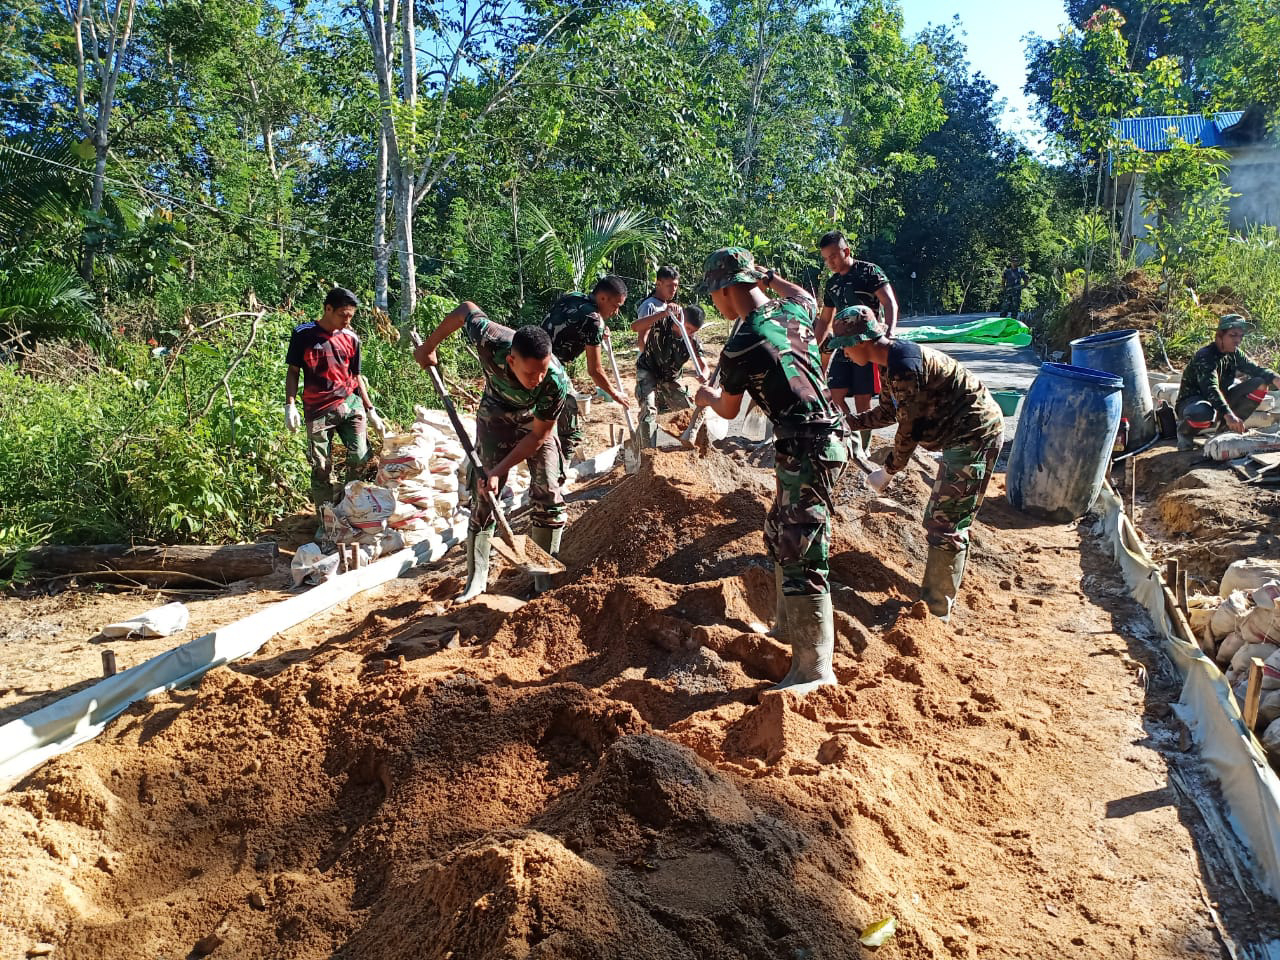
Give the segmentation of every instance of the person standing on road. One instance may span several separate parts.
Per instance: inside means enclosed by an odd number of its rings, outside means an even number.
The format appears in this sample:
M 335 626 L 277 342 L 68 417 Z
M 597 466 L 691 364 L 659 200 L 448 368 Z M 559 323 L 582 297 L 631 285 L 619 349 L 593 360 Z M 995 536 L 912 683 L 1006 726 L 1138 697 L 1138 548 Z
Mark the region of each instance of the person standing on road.
M 593 381 L 605 394 L 626 409 L 630 406 L 619 385 L 615 385 L 604 372 L 601 360 L 601 346 L 609 335 L 606 321 L 616 315 L 626 301 L 628 290 L 620 276 L 608 275 L 597 281 L 589 295 L 576 292 L 564 293 L 553 303 L 541 326 L 551 338 L 553 354 L 566 369 L 580 354 L 586 353 L 587 372 Z M 568 467 L 583 438 L 583 420 L 576 392 L 570 390 L 560 418 L 558 430 L 564 467 Z
M 366 421 L 382 434 L 385 426 L 367 395 L 361 376 L 360 339 L 350 325 L 360 305 L 352 291 L 336 286 L 326 295 L 321 319 L 300 324 L 292 332 L 286 354 L 286 425 L 291 433 L 306 425 L 306 455 L 311 468 L 310 494 L 319 519 L 322 505 L 333 503 L 342 489 L 335 490 L 333 482 L 333 440 L 336 433 L 346 448 L 346 481 L 357 480 L 370 457 L 366 429 Z M 300 373 L 303 386 L 303 409 L 300 415 L 296 403 Z
M 788 689 L 801 696 L 819 686 L 837 683 L 832 667 L 834 625 L 829 578 L 829 549 L 834 489 L 847 464 L 849 453 L 842 419 L 827 393 L 814 327 L 817 304 L 803 287 L 756 267 L 752 254 L 744 248 L 721 248 L 705 259 L 704 283 L 717 310 L 727 319 L 743 318 L 721 353 L 721 387 L 701 386 L 694 401 L 730 421 L 739 414 L 744 394 L 749 394 L 775 427 L 776 499 L 765 520 L 764 537 L 768 553 L 774 563 L 777 595 L 777 633 L 791 644 L 792 658 L 787 676 L 772 689 Z M 765 295 L 771 289 L 781 298 Z
M 917 445 L 943 453 L 924 520 L 929 549 L 922 585 L 922 598 L 933 615 L 948 621 L 962 579 L 969 545 L 969 531 L 984 498 L 1003 440 L 1004 416 L 990 392 L 973 374 L 942 352 L 907 341 L 891 339 L 884 324 L 868 308 L 859 306 L 842 310 L 835 319 L 832 344 L 858 363 L 873 363 L 886 369 L 885 386 L 875 410 L 848 415 L 848 426 L 855 431 L 898 424 L 894 445 L 884 465 L 868 477 L 868 482 L 878 493 L 888 485 L 890 478 L 908 465 Z
M 1026 270 L 1021 267 L 1019 258 L 1009 258 L 1008 265 L 1002 274 L 1002 289 L 999 313 L 1002 317 L 1016 318 L 1020 315 L 1022 293 L 1029 280 L 1029 276 Z
M 1270 386 L 1280 389 L 1280 378 L 1276 373 L 1253 362 L 1240 348 L 1245 335 L 1254 326 L 1237 313 L 1220 317 L 1213 342 L 1198 350 L 1184 371 L 1174 410 L 1179 419 L 1177 449 L 1184 451 L 1195 450 L 1194 437 L 1217 424 L 1238 433 L 1244 432 L 1244 422 L 1257 408 Z M 1242 374 L 1246 377 L 1236 384 L 1236 377 Z
M 831 231 L 819 238 L 819 248 L 824 261 L 832 273 L 825 284 L 822 309 L 818 319 L 816 333 L 821 344 L 829 336 L 835 312 L 858 304 L 875 311 L 883 310 L 884 320 L 890 336 L 896 327 L 898 316 L 898 305 L 893 288 L 883 270 L 876 264 L 854 258 L 846 238 L 840 231 Z M 827 380 L 832 400 L 842 415 L 846 412 L 846 398 L 852 394 L 855 410 L 862 412 L 870 409 L 872 397 L 880 393 L 879 370 L 872 364 L 855 364 L 841 351 L 834 351 L 829 363 Z M 863 431 L 856 439 L 863 454 L 870 451 L 871 431 Z
M 413 353 L 422 369 L 438 365 L 436 349 L 445 338 L 459 330 L 477 352 L 485 378 L 485 388 L 476 415 L 476 452 L 487 477 L 470 476 L 472 496 L 467 538 L 466 583 L 458 601 L 465 602 L 485 591 L 487 586 L 492 542 L 496 525 L 488 499 L 479 494 L 481 481 L 498 497 L 510 470 L 525 460 L 529 463 L 530 485 L 529 494 L 533 507 L 529 537 L 552 557 L 558 554 L 566 516 L 560 480 L 560 454 L 556 426 L 571 390 L 567 374 L 552 353 L 550 337 L 540 326 L 530 325 L 514 330 L 491 321 L 477 305 L 467 300 L 455 307 Z M 540 593 L 550 588 L 550 575 L 534 574 L 534 590 Z

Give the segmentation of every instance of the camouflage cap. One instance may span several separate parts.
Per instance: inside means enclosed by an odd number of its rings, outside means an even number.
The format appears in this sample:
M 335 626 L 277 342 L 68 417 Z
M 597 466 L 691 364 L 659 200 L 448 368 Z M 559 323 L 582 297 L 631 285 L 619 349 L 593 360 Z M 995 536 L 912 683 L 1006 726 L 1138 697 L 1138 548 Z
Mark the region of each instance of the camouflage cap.
M 886 334 L 887 328 L 870 308 L 863 305 L 855 305 L 841 310 L 835 316 L 832 329 L 833 337 L 827 342 L 830 349 L 838 349 L 849 346 L 854 346 L 862 342 L 878 340 Z
M 704 263 L 704 274 L 703 285 L 707 293 L 712 293 L 736 283 L 755 283 L 765 276 L 765 271 L 759 269 L 755 264 L 753 254 L 748 249 L 737 247 L 730 247 L 717 250 L 708 256 Z
M 1223 332 L 1234 329 L 1241 329 L 1246 332 L 1250 332 L 1254 329 L 1254 325 L 1239 314 L 1225 314 L 1221 317 L 1216 328 L 1217 332 Z

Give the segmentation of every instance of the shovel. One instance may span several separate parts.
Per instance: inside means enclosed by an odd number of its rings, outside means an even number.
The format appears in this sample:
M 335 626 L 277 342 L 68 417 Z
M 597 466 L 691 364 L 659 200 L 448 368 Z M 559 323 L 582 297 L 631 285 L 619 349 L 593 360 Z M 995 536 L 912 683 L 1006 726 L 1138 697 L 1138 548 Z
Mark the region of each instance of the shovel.
M 624 407 L 623 411 L 627 428 L 631 438 L 623 444 L 624 470 L 626 474 L 634 474 L 639 470 L 641 459 L 641 439 L 636 429 L 630 409 Z M 622 388 L 622 383 L 619 370 L 612 347 L 611 337 L 606 336 L 604 341 L 616 382 L 620 392 Z
M 494 544 L 500 554 L 514 565 L 530 573 L 551 574 L 564 572 L 567 567 L 525 536 L 514 534 L 497 498 L 488 487 L 486 473 L 460 420 L 438 370 L 433 366 L 427 368 L 434 386 L 442 401 L 455 432 L 478 479 L 479 494 L 488 500 L 497 524 L 499 537 Z M 415 330 L 409 335 L 416 348 L 423 341 Z
M 687 449 L 696 449 L 696 437 L 706 424 L 708 408 L 704 406 L 696 409 L 689 424 L 679 437 L 681 444 Z M 714 427 L 706 426 L 709 439 L 722 439 L 727 431 L 728 422 L 717 416 L 718 422 Z M 713 386 L 718 382 L 723 358 L 723 349 L 707 384 Z M 735 335 L 742 321 L 741 317 L 735 320 L 726 343 Z

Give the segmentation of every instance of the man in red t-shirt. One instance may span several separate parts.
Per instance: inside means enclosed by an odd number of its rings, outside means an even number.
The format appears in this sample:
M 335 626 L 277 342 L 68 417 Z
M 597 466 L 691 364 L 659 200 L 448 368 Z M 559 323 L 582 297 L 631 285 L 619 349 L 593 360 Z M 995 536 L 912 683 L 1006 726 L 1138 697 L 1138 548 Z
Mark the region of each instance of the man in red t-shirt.
M 295 433 L 305 420 L 307 431 L 307 458 L 311 468 L 311 497 L 317 509 L 337 499 L 332 480 L 332 446 L 335 431 L 347 449 L 347 480 L 357 479 L 370 455 L 366 435 L 366 419 L 382 434 L 385 428 L 367 395 L 360 377 L 360 340 L 350 325 L 359 305 L 354 293 L 338 286 L 327 294 L 321 319 L 301 324 L 293 331 L 286 356 L 288 367 L 286 383 L 286 426 Z M 296 402 L 300 370 L 303 383 L 303 416 L 299 415 Z

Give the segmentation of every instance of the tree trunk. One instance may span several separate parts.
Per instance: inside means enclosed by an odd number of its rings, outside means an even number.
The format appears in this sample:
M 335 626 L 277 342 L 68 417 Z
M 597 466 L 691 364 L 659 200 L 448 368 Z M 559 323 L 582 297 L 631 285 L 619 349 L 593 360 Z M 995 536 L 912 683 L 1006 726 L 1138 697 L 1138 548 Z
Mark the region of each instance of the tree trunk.
M 373 244 L 375 252 L 374 298 L 376 307 L 386 313 L 388 306 L 390 248 L 387 239 L 388 145 L 385 131 L 380 124 L 379 131 L 376 169 L 375 174 L 376 186 Z
M 136 578 L 148 581 L 191 581 L 191 576 L 227 583 L 237 580 L 267 575 L 274 571 L 277 552 L 276 544 L 269 542 L 215 546 L 187 545 L 163 546 L 131 546 L 123 544 L 84 546 L 41 546 L 28 551 L 27 557 L 34 569 L 50 574 L 76 573 L 89 580 L 101 576 L 116 580 L 121 577 L 109 575 L 112 570 L 141 572 Z
M 413 220 L 415 208 L 416 171 L 410 157 L 417 138 L 416 118 L 417 100 L 416 37 L 413 0 L 404 0 L 401 10 L 402 37 L 401 42 L 401 98 L 408 111 L 408 142 L 397 157 L 399 169 L 396 183 L 400 193 L 397 199 L 397 232 L 400 248 L 398 253 L 401 270 L 401 291 L 400 314 L 402 324 L 407 327 L 411 322 L 417 306 L 416 269 L 413 241 Z

